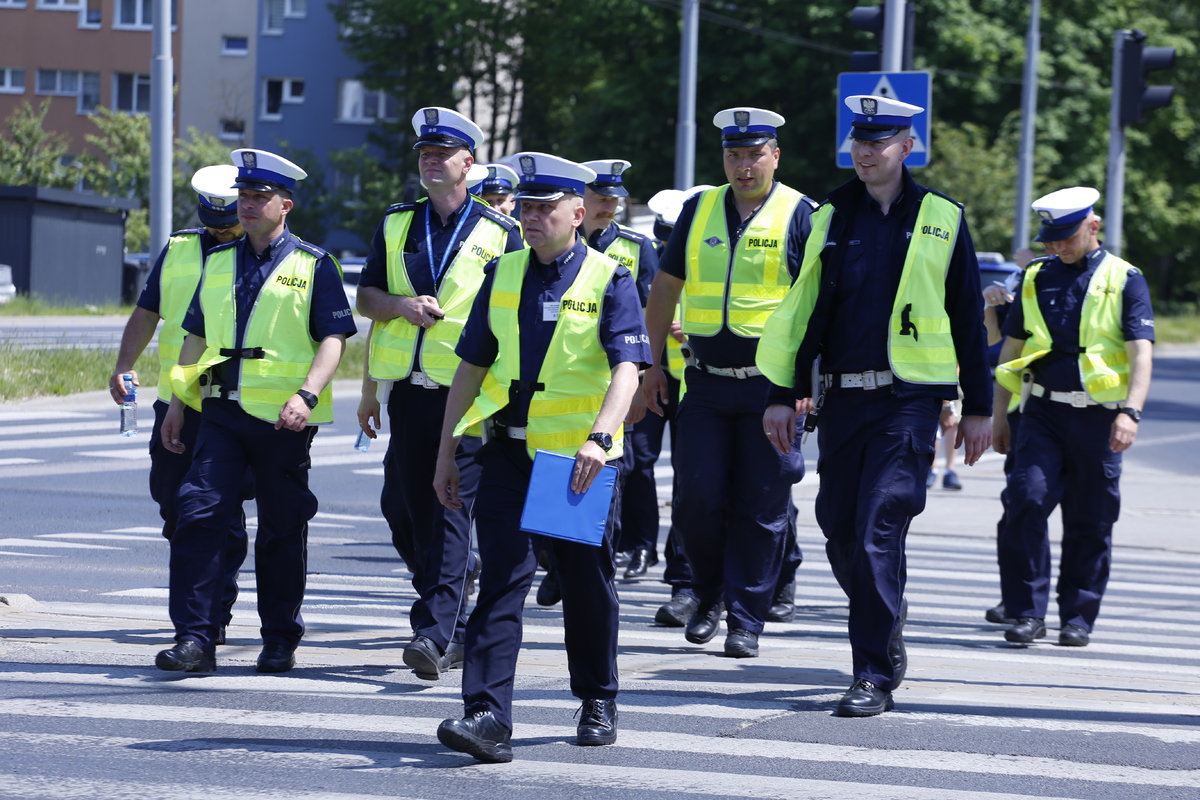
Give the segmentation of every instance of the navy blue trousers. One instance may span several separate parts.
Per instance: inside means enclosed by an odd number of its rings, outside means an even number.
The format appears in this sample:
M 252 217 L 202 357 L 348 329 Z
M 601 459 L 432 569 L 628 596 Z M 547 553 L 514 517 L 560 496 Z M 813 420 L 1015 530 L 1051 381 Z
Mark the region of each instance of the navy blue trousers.
M 1046 618 L 1051 573 L 1048 519 L 1056 506 L 1061 506 L 1063 534 L 1057 594 L 1060 624 L 1074 624 L 1092 630 L 1109 577 L 1112 551 L 1112 528 L 1120 512 L 1119 482 L 1123 454 L 1111 452 L 1108 441 L 1112 424 L 1118 411 L 1097 406 L 1079 408 L 1031 396 L 1025 405 L 1017 441 L 1015 470 L 1009 484 L 1009 521 L 999 544 L 1002 594 L 1008 616 Z
M 308 487 L 311 442 L 318 428 L 310 425 L 303 431 L 275 430 L 273 423 L 248 415 L 234 400 L 206 399 L 204 404 L 192 466 L 179 490 L 177 526 L 171 542 L 169 610 L 178 641 L 189 637 L 210 653 L 221 618 L 221 599 L 224 593 L 228 533 L 240 519 L 244 478 L 248 469 L 254 474 L 259 525 L 255 537 L 255 564 L 257 599 L 263 642 L 295 647 L 305 631 L 300 612 L 306 583 L 308 521 L 317 513 L 318 501 Z
M 1009 519 L 1009 512 L 1010 496 L 1009 487 L 1015 467 L 1016 457 L 1015 443 L 1019 434 L 1021 414 L 1019 410 L 1007 414 L 1010 434 L 1009 439 L 1009 451 L 1005 456 L 1003 470 L 1005 477 L 1005 486 L 1002 490 L 1000 496 L 1002 507 L 1002 514 L 997 524 L 997 556 L 999 568 L 1002 574 L 1005 568 L 1004 563 L 1005 555 L 1003 551 L 1005 532 Z
M 532 467 L 523 440 L 495 439 L 480 449 L 481 476 L 477 495 L 475 521 L 482 566 L 476 603 L 467 625 L 462 687 L 466 714 L 489 710 L 507 729 L 512 729 L 512 695 L 517 661 L 522 639 L 522 611 L 537 566 L 533 536 L 520 530 L 520 520 Z M 538 537 L 538 546 L 548 546 L 553 552 L 562 595 L 565 641 L 572 694 L 581 699 L 614 699 L 619 691 L 616 665 L 619 607 L 614 581 L 610 531 L 600 547 L 547 537 Z
M 760 634 L 776 589 L 785 550 L 788 500 L 792 486 L 804 476 L 804 463 L 798 440 L 789 456 L 781 455 L 762 432 L 768 382 L 764 376 L 741 380 L 689 368 L 686 374 L 687 390 L 677 413 L 677 440 L 672 444 L 678 491 L 673 509 L 673 522 L 693 574 L 693 590 L 702 603 L 726 599 L 728 627 Z
M 655 466 L 661 453 L 665 430 L 670 426 L 673 442 L 675 413 L 679 390 L 679 381 L 667 375 L 669 401 L 663 406 L 664 416 L 648 411 L 643 419 L 631 427 L 626 428 L 625 445 L 629 460 L 626 464 L 628 470 L 621 498 L 620 534 L 616 538 L 618 551 L 629 551 L 642 548 L 656 552 L 660 526 L 657 483 L 655 476 Z
M 418 595 L 410 611 L 410 623 L 415 634 L 430 638 L 444 651 L 450 642 L 464 642 L 467 604 L 466 583 L 476 558 L 471 551 L 471 514 L 480 470 L 474 459 L 481 442 L 477 437 L 463 436 L 455 458 L 460 470 L 460 492 L 465 504 L 462 510 L 448 510 L 437 500 L 433 481 L 448 388 L 429 389 L 399 380 L 393 386 L 387 406 L 391 436 L 384 460 L 384 483 L 381 496 L 381 510 L 392 532 L 392 543 L 412 574 L 412 584 Z
M 888 643 L 899 621 L 906 580 L 905 540 L 912 518 L 924 510 L 926 499 L 925 481 L 934 459 L 936 433 L 942 406 L 942 399 L 929 397 L 899 398 L 887 388 L 873 390 L 833 388 L 826 396 L 818 426 L 820 487 L 815 505 L 816 518 L 827 541 L 826 550 L 833 573 L 849 600 L 849 631 L 855 679 L 865 679 L 885 690 L 893 689 L 894 673 L 888 653 Z
M 154 404 L 155 420 L 149 447 L 151 462 L 149 481 L 151 497 L 158 505 L 163 524 L 162 535 L 170 542 L 177 526 L 177 499 L 180 487 L 191 466 L 200 425 L 201 413 L 184 405 L 184 427 L 179 440 L 186 446 L 183 454 L 173 453 L 161 444 L 161 427 L 169 405 L 156 398 Z M 244 510 L 227 536 L 223 574 L 224 589 L 221 600 L 221 625 L 228 625 L 232 618 L 232 609 L 238 595 L 237 577 L 247 553 L 248 539 L 245 527 Z M 242 492 L 242 500 L 254 499 L 253 475 L 247 471 Z

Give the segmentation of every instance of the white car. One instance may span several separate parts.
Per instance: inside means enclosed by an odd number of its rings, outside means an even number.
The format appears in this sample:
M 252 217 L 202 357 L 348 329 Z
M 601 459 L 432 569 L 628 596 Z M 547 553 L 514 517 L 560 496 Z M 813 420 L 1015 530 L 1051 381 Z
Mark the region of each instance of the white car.
M 12 280 L 12 270 L 11 266 L 5 265 L 0 265 L 0 303 L 7 303 L 16 297 L 16 288 Z
M 343 273 L 343 285 L 351 310 L 355 309 L 359 279 L 364 266 L 365 258 L 349 258 L 340 262 Z

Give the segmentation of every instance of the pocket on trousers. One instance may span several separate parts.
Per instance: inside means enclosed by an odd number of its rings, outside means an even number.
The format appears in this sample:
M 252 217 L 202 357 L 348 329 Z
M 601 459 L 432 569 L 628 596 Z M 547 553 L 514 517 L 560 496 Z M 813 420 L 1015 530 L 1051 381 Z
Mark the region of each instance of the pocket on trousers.
M 924 463 L 931 467 L 933 463 L 936 451 L 936 439 L 933 441 L 928 441 L 915 432 L 909 432 L 909 439 L 912 452 L 920 458 L 924 458 Z
M 1118 460 L 1114 460 L 1103 463 L 1103 470 L 1105 478 L 1109 480 L 1117 480 L 1121 477 L 1122 471 L 1122 462 Z

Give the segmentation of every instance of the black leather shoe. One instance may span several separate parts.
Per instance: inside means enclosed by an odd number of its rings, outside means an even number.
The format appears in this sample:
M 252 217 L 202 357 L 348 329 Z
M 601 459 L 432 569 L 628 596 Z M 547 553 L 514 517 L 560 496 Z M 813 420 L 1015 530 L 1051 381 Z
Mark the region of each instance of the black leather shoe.
M 173 647 L 158 653 L 156 657 L 156 665 L 160 670 L 169 671 L 182 671 L 194 673 L 210 673 L 216 671 L 215 654 L 206 654 L 195 640 L 185 639 Z
M 614 552 L 613 557 L 614 566 L 617 568 L 626 567 L 632 559 L 633 555 L 633 550 L 621 551 Z
M 218 629 L 217 635 L 214 641 L 215 646 L 226 645 L 226 627 L 221 625 Z
M 1005 639 L 1010 642 L 1019 643 L 1031 643 L 1036 639 L 1045 638 L 1046 630 L 1043 619 L 1030 617 L 1020 617 L 1016 623 L 1005 632 Z
M 1062 646 L 1079 647 L 1087 646 L 1090 640 L 1088 631 L 1080 625 L 1072 624 L 1064 624 L 1060 630 L 1059 637 L 1059 643 Z
M 263 648 L 257 660 L 256 673 L 282 673 L 290 671 L 295 665 L 294 648 L 280 643 L 267 643 Z
M 647 573 L 649 567 L 656 565 L 658 562 L 657 552 L 646 548 L 637 548 L 632 553 L 631 559 L 624 574 L 624 579 L 630 579 L 640 577 Z
M 465 651 L 464 644 L 460 643 L 451 642 L 448 646 L 442 658 L 441 667 L 442 673 L 454 669 L 462 669 L 465 658 Z
M 604 700 L 592 699 L 583 701 L 579 710 L 580 718 L 577 728 L 577 745 L 582 746 L 597 746 L 614 744 L 617 738 L 617 727 L 618 715 L 615 700 L 610 699 Z
M 418 635 L 405 645 L 403 653 L 403 662 L 413 669 L 416 677 L 423 680 L 439 680 L 441 672 L 445 671 L 443 665 L 443 654 L 437 644 L 427 637 Z
M 655 616 L 655 620 L 658 624 L 668 627 L 685 627 L 698 606 L 698 600 L 694 595 L 681 593 L 677 593 L 665 604 L 659 608 Z
M 549 570 L 543 578 L 536 593 L 536 601 L 539 605 L 548 607 L 557 604 L 561 599 L 561 589 L 555 571 Z
M 766 617 L 766 621 L 777 622 L 791 622 L 795 612 L 795 582 L 791 581 L 778 588 L 769 611 Z
M 867 680 L 858 679 L 850 688 L 839 702 L 834 715 L 841 717 L 863 717 L 879 715 L 894 708 L 894 702 L 891 692 L 884 691 Z
M 437 729 L 437 738 L 444 745 L 455 751 L 467 753 L 479 761 L 494 763 L 512 762 L 511 731 L 503 727 L 490 711 L 476 713 L 460 720 L 450 719 L 444 720 Z
M 899 687 L 906 673 L 907 663 L 907 655 L 903 635 L 903 631 L 907 618 L 908 604 L 906 599 L 902 599 L 901 606 L 900 619 L 889 643 L 888 651 L 890 660 L 894 671 L 892 686 L 893 691 Z
M 1017 619 L 1008 616 L 1003 602 L 989 609 L 985 612 L 985 618 L 988 622 L 1010 626 L 1017 624 Z
M 713 639 L 718 631 L 721 615 L 724 609 L 724 603 L 719 601 L 700 604 L 688 623 L 685 636 L 688 641 L 697 644 L 704 644 Z
M 758 636 L 750 631 L 742 629 L 730 629 L 724 643 L 724 652 L 727 657 L 736 658 L 753 658 L 759 656 Z

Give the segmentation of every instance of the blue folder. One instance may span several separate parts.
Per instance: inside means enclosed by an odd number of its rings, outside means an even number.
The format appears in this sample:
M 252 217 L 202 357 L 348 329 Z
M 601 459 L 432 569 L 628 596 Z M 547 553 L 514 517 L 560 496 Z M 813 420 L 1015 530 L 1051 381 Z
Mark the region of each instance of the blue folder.
M 617 476 L 617 467 L 605 465 L 586 492 L 575 495 L 570 486 L 575 463 L 575 458 L 544 450 L 537 450 L 533 465 L 531 478 L 521 521 L 521 529 L 528 532 L 594 545 L 602 544 Z

